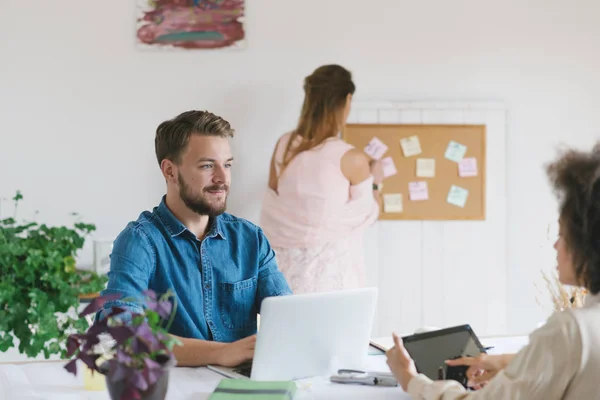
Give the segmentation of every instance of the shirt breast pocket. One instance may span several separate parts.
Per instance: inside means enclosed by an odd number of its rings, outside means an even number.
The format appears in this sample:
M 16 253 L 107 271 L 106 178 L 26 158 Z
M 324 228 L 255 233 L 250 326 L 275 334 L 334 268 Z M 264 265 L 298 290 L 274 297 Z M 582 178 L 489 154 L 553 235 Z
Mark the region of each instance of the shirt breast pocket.
M 220 310 L 223 324 L 226 328 L 235 330 L 248 329 L 256 326 L 256 317 L 257 311 L 255 306 L 255 302 L 257 287 L 257 277 L 252 278 L 233 283 L 224 282 L 220 283 L 222 293 L 220 301 Z

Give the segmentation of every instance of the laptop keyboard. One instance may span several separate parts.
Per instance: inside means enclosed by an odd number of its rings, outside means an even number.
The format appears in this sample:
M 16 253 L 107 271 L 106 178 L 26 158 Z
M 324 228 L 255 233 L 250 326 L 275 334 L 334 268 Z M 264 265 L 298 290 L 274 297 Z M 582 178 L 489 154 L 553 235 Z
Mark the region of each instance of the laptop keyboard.
M 234 372 L 249 377 L 251 376 L 252 367 L 252 363 L 251 361 L 239 365 L 239 366 L 234 369 Z

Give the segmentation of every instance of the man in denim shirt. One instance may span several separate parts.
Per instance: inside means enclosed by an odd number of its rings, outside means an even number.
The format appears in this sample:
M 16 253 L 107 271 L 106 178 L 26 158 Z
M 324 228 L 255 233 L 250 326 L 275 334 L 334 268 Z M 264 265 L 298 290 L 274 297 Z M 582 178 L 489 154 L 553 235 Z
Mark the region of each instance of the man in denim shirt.
M 152 212 L 144 211 L 135 222 L 130 222 L 114 242 L 107 289 L 101 294 L 120 294 L 121 298 L 130 297 L 142 300 L 144 290 L 151 289 L 160 294 L 172 288 L 177 298 L 177 309 L 170 333 L 180 339 L 184 345 L 174 347 L 175 355 L 180 366 L 191 366 L 213 364 L 234 366 L 253 358 L 258 314 L 263 298 L 291 294 L 291 290 L 277 266 L 274 253 L 260 228 L 246 220 L 224 213 L 229 189 L 233 159 L 229 141 L 234 132 L 227 121 L 209 112 L 189 111 L 159 125 L 156 132 L 155 144 L 156 156 L 167 185 L 167 194 Z M 132 311 L 141 311 L 139 303 L 116 300 L 105 304 L 105 310 L 116 305 L 125 307 Z

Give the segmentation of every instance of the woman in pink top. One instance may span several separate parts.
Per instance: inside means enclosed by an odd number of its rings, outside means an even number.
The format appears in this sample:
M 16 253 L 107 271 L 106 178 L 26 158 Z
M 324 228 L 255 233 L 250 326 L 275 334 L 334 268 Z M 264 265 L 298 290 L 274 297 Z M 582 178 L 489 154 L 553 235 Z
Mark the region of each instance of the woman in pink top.
M 366 155 L 341 139 L 340 135 L 350 110 L 350 105 L 355 88 L 350 72 L 338 65 L 319 66 L 304 82 L 305 98 L 297 128 L 279 139 L 273 153 L 270 170 L 269 185 L 263 204 L 260 224 L 275 251 L 279 267 L 285 276 L 294 293 L 320 292 L 362 287 L 365 283 L 365 272 L 363 238 L 365 230 L 377 219 L 379 212 L 378 200 L 380 183 L 384 179 L 380 163 L 371 163 Z

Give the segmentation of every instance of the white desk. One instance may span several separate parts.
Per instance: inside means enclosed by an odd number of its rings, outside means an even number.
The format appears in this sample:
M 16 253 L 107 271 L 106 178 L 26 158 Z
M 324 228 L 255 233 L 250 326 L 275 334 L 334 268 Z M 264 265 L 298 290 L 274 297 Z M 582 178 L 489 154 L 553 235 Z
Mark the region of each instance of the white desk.
M 0 364 L 0 399 L 23 400 L 106 400 L 111 399 L 106 391 L 98 392 L 84 391 L 81 371 L 79 377 L 74 377 L 63 369 L 65 362 L 50 361 L 21 364 Z M 389 399 L 402 400 L 411 398 L 399 387 L 391 388 L 335 384 L 330 382 L 326 376 L 307 380 L 297 381 L 298 391 L 294 400 L 347 399 L 373 399 L 384 400 Z M 175 368 L 170 374 L 168 400 L 206 400 L 223 377 L 205 368 Z M 494 346 L 493 353 L 516 352 L 527 343 L 527 337 L 482 338 L 483 345 Z M 385 356 L 369 356 L 368 370 L 389 371 L 385 361 Z M 388 337 L 376 341 L 388 346 L 391 341 Z

